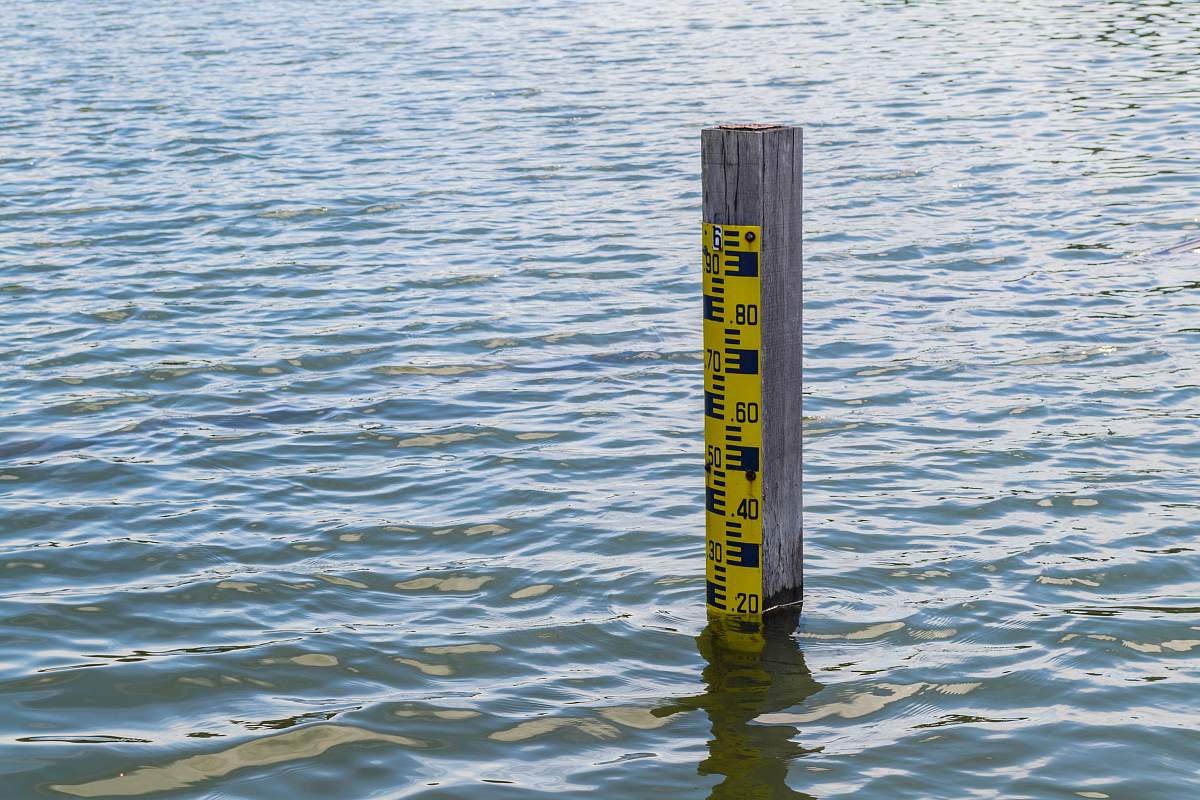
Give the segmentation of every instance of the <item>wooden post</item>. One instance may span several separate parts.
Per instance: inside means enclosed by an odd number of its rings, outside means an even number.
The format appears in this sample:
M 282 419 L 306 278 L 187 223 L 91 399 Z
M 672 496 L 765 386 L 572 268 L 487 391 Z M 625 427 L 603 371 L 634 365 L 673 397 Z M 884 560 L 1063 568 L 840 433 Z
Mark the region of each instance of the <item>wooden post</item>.
M 727 614 L 753 614 L 802 601 L 802 259 L 802 130 L 794 127 L 748 124 L 719 126 L 702 130 L 706 489 L 706 605 L 710 611 Z

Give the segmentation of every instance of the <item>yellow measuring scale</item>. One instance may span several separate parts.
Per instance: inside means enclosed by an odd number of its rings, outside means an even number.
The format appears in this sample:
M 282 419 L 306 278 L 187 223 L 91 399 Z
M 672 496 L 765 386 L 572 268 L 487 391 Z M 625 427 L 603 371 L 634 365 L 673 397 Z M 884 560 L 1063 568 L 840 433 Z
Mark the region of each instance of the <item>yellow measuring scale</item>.
M 762 525 L 763 501 L 761 467 L 761 304 L 760 279 L 761 227 L 703 223 L 703 270 L 704 409 L 706 461 L 706 607 L 711 611 L 729 614 L 759 614 L 762 610 Z

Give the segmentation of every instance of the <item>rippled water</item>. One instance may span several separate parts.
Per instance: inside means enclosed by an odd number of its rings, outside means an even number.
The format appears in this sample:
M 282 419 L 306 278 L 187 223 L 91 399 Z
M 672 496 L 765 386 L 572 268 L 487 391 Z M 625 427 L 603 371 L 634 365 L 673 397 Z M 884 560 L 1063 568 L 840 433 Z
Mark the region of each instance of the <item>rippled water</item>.
M 7 797 L 337 798 L 578 796 L 764 798 L 1193 798 L 1198 790 L 1197 448 L 1200 254 L 1146 255 L 1197 234 L 1200 22 L 1193 3 L 954 2 L 493 4 L 17 2 L 0 6 L 0 122 L 3 439 L 0 443 L 0 776 Z M 774 621 L 759 654 L 733 649 L 703 618 L 698 129 L 722 120 L 782 121 L 806 126 L 806 596 L 803 616 Z

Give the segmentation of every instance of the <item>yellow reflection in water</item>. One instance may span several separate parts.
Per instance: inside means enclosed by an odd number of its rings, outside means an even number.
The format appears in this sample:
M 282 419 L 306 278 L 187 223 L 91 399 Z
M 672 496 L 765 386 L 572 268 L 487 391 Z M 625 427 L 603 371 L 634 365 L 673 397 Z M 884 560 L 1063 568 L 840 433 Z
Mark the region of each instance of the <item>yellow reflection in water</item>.
M 379 733 L 351 726 L 325 724 L 308 726 L 302 729 L 241 744 L 220 752 L 191 756 L 158 767 L 144 767 L 117 777 L 76 784 L 56 784 L 48 788 L 79 797 L 134 796 L 182 788 L 223 776 L 242 767 L 268 765 L 286 761 L 315 757 L 336 745 L 358 741 L 382 741 L 409 747 L 429 747 L 428 743 L 413 738 Z
M 698 648 L 709 664 L 701 674 L 707 690 L 701 695 L 681 699 L 655 713 L 663 715 L 688 710 L 704 708 L 713 727 L 708 756 L 698 767 L 700 775 L 723 775 L 726 779 L 714 787 L 711 800 L 735 800 L 795 798 L 813 800 L 810 796 L 794 790 L 786 785 L 787 761 L 811 752 L 792 741 L 800 732 L 791 725 L 751 724 L 759 715 L 794 707 L 823 687 L 812 678 L 793 634 L 798 622 L 799 611 L 782 609 L 760 619 L 710 616 L 708 626 L 697 639 Z

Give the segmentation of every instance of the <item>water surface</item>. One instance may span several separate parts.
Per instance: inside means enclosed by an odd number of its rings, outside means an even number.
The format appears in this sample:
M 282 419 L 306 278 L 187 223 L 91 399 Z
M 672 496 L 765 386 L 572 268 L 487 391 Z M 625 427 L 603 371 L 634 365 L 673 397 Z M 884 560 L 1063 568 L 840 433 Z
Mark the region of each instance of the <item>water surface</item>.
M 543 3 L 81 3 L 17 1 L 0 8 L 0 178 L 0 376 L 4 387 L 0 447 L 0 765 L 6 797 L 339 798 L 715 797 L 720 798 L 1193 798 L 1198 784 L 1197 420 L 1200 254 L 1143 255 L 1197 236 L 1200 28 L 1192 3 L 1140 2 Z M 722 120 L 803 124 L 806 138 L 806 598 L 802 617 L 776 621 L 748 654 L 707 626 L 703 611 L 699 129 Z

